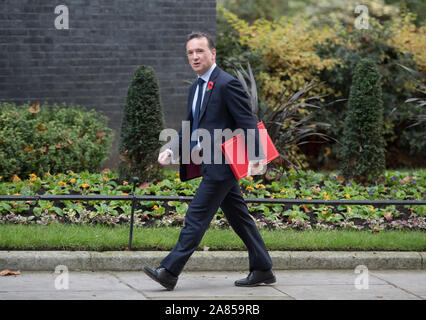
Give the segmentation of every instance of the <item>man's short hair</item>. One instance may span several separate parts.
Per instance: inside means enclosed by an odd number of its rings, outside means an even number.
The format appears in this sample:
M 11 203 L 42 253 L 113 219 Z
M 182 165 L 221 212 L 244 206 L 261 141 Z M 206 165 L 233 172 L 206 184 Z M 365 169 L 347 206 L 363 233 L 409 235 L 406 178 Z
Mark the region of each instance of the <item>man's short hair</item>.
M 216 49 L 215 48 L 215 43 L 213 39 L 208 33 L 200 32 L 193 32 L 187 36 L 187 39 L 186 44 L 191 40 L 195 38 L 203 38 L 203 37 L 207 38 L 208 42 L 208 46 L 210 50 Z

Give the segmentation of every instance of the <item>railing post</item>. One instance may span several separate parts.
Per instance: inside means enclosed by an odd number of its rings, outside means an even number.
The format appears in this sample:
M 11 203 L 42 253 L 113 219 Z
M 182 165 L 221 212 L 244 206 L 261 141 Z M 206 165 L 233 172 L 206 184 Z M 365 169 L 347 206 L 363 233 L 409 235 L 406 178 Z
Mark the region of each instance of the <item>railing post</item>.
M 139 180 L 138 177 L 133 177 L 133 184 L 132 199 L 131 216 L 130 223 L 129 242 L 128 249 L 131 250 L 132 250 L 132 243 L 133 231 L 134 217 L 134 213 L 136 202 L 136 197 L 135 192 L 136 184 Z

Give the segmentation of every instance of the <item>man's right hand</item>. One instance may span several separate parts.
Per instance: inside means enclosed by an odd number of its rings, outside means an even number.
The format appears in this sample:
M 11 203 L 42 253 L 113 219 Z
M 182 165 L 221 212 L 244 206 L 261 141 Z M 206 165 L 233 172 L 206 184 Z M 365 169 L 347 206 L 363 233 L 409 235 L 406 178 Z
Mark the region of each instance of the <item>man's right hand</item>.
M 169 150 L 165 150 L 159 154 L 158 161 L 161 165 L 167 165 L 171 163 L 171 154 Z

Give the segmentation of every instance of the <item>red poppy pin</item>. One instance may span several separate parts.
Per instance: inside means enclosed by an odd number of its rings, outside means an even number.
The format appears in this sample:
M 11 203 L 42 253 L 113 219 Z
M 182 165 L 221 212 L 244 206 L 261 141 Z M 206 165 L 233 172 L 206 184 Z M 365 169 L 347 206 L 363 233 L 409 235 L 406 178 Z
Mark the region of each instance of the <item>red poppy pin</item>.
M 208 84 L 206 91 L 209 91 L 213 89 L 214 83 L 215 82 L 209 81 Z

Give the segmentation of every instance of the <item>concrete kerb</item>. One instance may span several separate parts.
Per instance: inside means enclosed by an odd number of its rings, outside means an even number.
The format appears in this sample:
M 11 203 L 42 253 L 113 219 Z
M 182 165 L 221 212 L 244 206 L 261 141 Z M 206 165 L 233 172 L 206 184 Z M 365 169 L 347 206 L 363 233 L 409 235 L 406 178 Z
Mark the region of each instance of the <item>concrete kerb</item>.
M 43 271 L 55 270 L 58 265 L 64 265 L 71 271 L 136 271 L 141 270 L 141 264 L 156 267 L 168 252 L 160 251 L 117 251 L 101 252 L 79 251 L 0 251 L 0 270 Z M 339 251 L 271 251 L 270 253 L 275 270 L 324 269 L 353 269 L 359 265 L 363 265 L 372 270 L 407 269 L 426 269 L 426 252 L 421 252 L 373 251 L 369 252 L 351 251 L 353 252 Z M 185 267 L 185 271 L 248 271 L 248 252 L 230 251 L 197 251 L 192 256 Z

